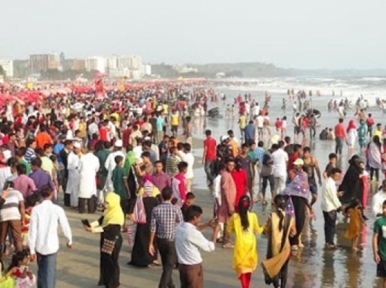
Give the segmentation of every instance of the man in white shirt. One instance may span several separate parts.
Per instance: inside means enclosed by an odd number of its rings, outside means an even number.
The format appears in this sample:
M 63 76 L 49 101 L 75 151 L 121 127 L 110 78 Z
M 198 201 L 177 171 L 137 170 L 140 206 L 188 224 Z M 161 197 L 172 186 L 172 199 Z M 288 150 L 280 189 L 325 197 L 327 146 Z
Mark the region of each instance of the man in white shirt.
M 194 156 L 191 152 L 191 145 L 188 143 L 184 143 L 183 146 L 184 157 L 182 160 L 188 164 L 187 172 L 186 172 L 185 176 L 185 180 L 186 192 L 192 192 L 192 187 L 194 176 L 193 170 L 194 160 Z
M 37 287 L 56 287 L 56 265 L 57 253 L 59 249 L 58 228 L 58 224 L 62 226 L 63 233 L 67 239 L 67 248 L 71 249 L 72 245 L 72 234 L 70 226 L 64 211 L 61 207 L 52 203 L 52 199 L 54 195 L 52 188 L 48 185 L 42 187 L 40 194 L 43 199 L 44 199 L 42 203 L 33 208 L 31 215 L 29 230 L 29 246 L 32 260 L 35 261 L 37 258 L 38 270 L 38 279 Z
M 274 185 L 275 189 L 275 193 L 273 193 L 272 197 L 274 198 L 277 193 L 279 193 L 284 190 L 287 176 L 287 172 L 288 154 L 284 151 L 284 147 L 285 145 L 284 141 L 279 141 L 278 148 L 275 152 L 272 153 L 271 158 L 273 162 Z M 272 145 L 273 146 L 276 144 Z
M 386 199 L 386 179 L 384 179 L 382 183 L 381 189 L 373 196 L 373 202 L 372 200 L 373 206 L 374 217 L 381 217 L 383 214 L 383 203 Z
M 212 226 L 214 230 L 211 241 L 208 241 L 199 230 L 198 225 L 201 222 L 202 208 L 196 205 L 190 205 L 187 209 L 184 215 L 184 222 L 178 225 L 176 229 L 175 245 L 178 258 L 179 268 L 181 287 L 204 287 L 203 282 L 203 271 L 201 254 L 200 254 L 199 249 L 207 252 L 211 252 L 215 250 L 215 243 L 220 226 L 218 225 L 213 225 L 213 221 L 211 221 L 201 227 L 200 230 L 208 226 Z
M 258 117 L 257 115 L 256 121 L 256 125 L 258 133 L 258 140 L 263 140 L 263 136 L 264 130 L 263 132 L 264 126 L 264 116 L 260 114 L 259 115 Z
M 99 135 L 99 130 L 98 126 L 95 121 L 95 119 L 93 116 L 90 121 L 91 121 L 88 126 L 88 134 L 90 139 L 92 139 L 94 133 L 95 134 Z
M 112 177 L 112 173 L 115 167 L 116 167 L 115 158 L 118 155 L 123 157 L 123 162 L 125 162 L 126 155 L 122 152 L 122 147 L 123 143 L 122 140 L 117 140 L 114 144 L 114 152 L 110 153 L 106 160 L 105 164 L 105 168 L 108 172 L 108 173 L 104 189 L 106 191 L 114 191 L 113 183 L 111 177 Z
M 331 249 L 335 249 L 336 247 L 334 243 L 335 231 L 336 222 L 337 218 L 337 213 L 341 208 L 341 204 L 338 198 L 343 195 L 343 191 L 338 193 L 336 186 L 336 184 L 341 178 L 342 171 L 338 168 L 332 168 L 330 176 L 326 181 L 322 189 L 321 202 L 321 206 L 323 213 L 325 223 L 324 226 L 326 248 Z

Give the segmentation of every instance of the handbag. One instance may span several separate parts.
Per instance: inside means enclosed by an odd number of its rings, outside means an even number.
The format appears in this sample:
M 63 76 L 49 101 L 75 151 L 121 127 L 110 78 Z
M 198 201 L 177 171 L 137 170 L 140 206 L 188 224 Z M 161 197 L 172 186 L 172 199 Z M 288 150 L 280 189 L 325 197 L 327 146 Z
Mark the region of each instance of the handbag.
M 117 242 L 113 240 L 109 240 L 105 238 L 103 239 L 103 243 L 102 247 L 101 252 L 109 255 L 112 255 L 113 251 L 115 247 L 115 242 Z

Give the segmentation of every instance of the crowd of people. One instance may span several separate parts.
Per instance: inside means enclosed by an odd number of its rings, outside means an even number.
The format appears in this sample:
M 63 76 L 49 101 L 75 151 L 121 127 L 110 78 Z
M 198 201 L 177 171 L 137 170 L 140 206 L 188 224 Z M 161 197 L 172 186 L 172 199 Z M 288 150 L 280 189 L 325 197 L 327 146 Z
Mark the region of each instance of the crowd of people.
M 72 248 L 72 232 L 64 211 L 69 209 L 84 214 L 104 213 L 97 221 L 81 220 L 87 232 L 101 234 L 99 285 L 111 288 L 120 287 L 119 255 L 123 245 L 122 231 L 132 235 L 132 250 L 129 264 L 137 267 L 162 266 L 158 288 L 175 287 L 172 275 L 173 268 L 178 267 L 181 287 L 203 288 L 204 271 L 200 250 L 211 252 L 219 242 L 224 249 L 233 249 L 233 268 L 243 288 L 251 287 L 251 276 L 258 264 L 256 233 L 268 236 L 267 254 L 262 263 L 265 282 L 276 287 L 286 287 L 290 256 L 303 248 L 302 234 L 308 222 L 315 219 L 314 207 L 319 201 L 323 212 L 326 249 L 337 249 L 334 239 L 337 213 L 341 212 L 351 220 L 344 237 L 351 240 L 351 249 L 357 252 L 361 225 L 367 220 L 364 209 L 367 205 L 370 182 L 379 182 L 386 167 L 386 134 L 381 124 L 375 125 L 371 114 L 365 115 L 362 109 L 346 126 L 341 118 L 332 131 L 336 145 L 335 153 L 330 153 L 327 167 L 323 170 L 306 142 L 316 135 L 316 117 L 311 113 L 303 115 L 297 112 L 293 115 L 294 137 L 289 137 L 286 117 L 276 118 L 272 134 L 267 94 L 263 108 L 248 94 L 243 102 L 238 96 L 234 103 L 238 106 L 240 138 L 231 129 L 219 139 L 214 138 L 211 130 L 206 130 L 203 146 L 202 164 L 206 174 L 208 187 L 213 196 L 213 219 L 201 225 L 203 209 L 193 203 L 198 195 L 194 190 L 194 165 L 198 163 L 193 154 L 193 140 L 192 109 L 207 109 L 207 102 L 221 98 L 213 90 L 195 89 L 183 93 L 174 86 L 108 95 L 107 99 L 80 96 L 75 94 L 53 98 L 45 103 L 6 103 L 0 128 L 0 185 L 3 189 L 0 201 L 0 239 L 2 260 L 12 253 L 12 261 L 0 282 L 3 287 L 55 287 L 56 257 L 59 247 L 57 225 L 61 225 L 67 240 L 67 247 Z M 386 180 L 379 191 L 374 195 L 372 203 L 375 216 L 379 217 L 374 228 L 374 259 L 378 264 L 377 273 L 383 280 L 386 288 L 386 241 L 383 236 L 383 223 L 386 218 Z M 272 210 L 265 224 L 259 223 L 258 215 L 253 210 L 254 204 L 268 205 L 271 200 Z M 344 177 L 339 165 L 345 142 L 351 159 Z M 37 278 L 28 269 L 29 261 L 36 261 L 38 265 Z M 209 227 L 213 229 L 211 240 L 206 239 L 201 231 Z M 353 154 L 358 142 L 361 157 Z M 135 222 L 135 231 L 126 230 Z

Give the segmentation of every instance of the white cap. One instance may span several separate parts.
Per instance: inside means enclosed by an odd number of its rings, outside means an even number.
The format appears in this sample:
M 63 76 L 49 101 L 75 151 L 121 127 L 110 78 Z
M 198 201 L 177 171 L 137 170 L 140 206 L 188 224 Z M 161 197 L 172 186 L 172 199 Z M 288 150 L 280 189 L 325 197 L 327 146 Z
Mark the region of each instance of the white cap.
M 73 145 L 74 148 L 81 148 L 81 144 L 78 142 L 74 142 Z
M 224 135 L 220 137 L 221 142 L 225 141 L 225 140 L 229 139 L 229 136 L 228 135 Z
M 122 140 L 116 140 L 114 146 L 117 147 L 122 147 L 123 145 L 123 144 Z

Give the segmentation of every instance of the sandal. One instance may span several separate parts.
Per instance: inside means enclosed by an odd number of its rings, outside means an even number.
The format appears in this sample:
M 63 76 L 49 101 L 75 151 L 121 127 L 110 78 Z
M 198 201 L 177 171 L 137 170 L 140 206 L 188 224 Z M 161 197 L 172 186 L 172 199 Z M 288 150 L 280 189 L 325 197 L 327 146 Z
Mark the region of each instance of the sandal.
M 235 246 L 230 243 L 226 243 L 228 244 L 224 244 L 223 243 L 222 248 L 227 249 L 235 248 L 233 247 Z

